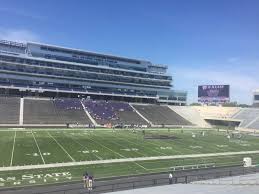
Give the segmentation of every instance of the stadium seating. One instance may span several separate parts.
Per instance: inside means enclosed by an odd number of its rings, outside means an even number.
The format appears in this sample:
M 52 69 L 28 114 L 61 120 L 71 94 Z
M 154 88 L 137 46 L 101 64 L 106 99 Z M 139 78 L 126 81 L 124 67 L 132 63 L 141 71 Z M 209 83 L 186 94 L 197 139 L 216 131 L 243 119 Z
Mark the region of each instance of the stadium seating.
M 246 128 L 250 128 L 255 127 L 257 126 L 257 122 L 255 123 L 254 123 L 259 116 L 259 109 L 255 108 L 247 108 L 243 109 L 238 113 L 233 116 L 234 120 L 235 119 L 243 120 L 242 121 L 240 125 L 240 127 Z
M 67 124 L 65 123 L 73 124 L 77 124 L 81 125 L 90 124 L 91 122 L 85 113 L 79 99 L 57 99 L 53 100 L 47 99 L 25 99 L 24 102 L 24 124 Z
M 171 109 L 181 116 L 195 125 L 201 127 L 211 127 L 201 116 L 199 112 L 194 108 L 191 106 L 169 106 Z
M 167 106 L 151 105 L 133 105 L 138 111 L 139 112 L 153 124 L 158 125 L 163 125 L 161 124 L 168 125 L 192 125 L 191 123 L 176 113 Z
M 20 98 L 1 97 L 0 97 L 0 124 L 18 124 L 19 122 L 19 118 L 20 102 Z
M 55 99 L 54 102 L 54 104 L 56 108 L 56 110 L 60 118 L 62 118 L 63 122 L 63 123 L 76 124 L 83 125 L 87 124 L 91 124 L 91 122 L 90 120 L 84 111 L 83 107 L 79 99 Z
M 256 118 L 254 122 L 251 123 L 248 127 L 252 129 L 259 129 L 259 118 Z
M 131 105 L 125 102 L 109 101 L 104 101 L 102 100 L 96 101 L 85 99 L 84 100 L 67 98 L 61 99 L 56 99 L 24 98 L 23 118 L 23 123 L 26 125 L 30 124 L 41 125 L 63 125 L 67 123 L 77 125 L 86 125 L 95 123 L 103 125 L 149 125 L 149 122 L 154 125 L 177 125 L 181 126 L 188 125 L 195 125 L 201 127 L 212 127 L 204 119 L 221 119 L 226 120 L 233 119 L 240 120 L 241 122 L 239 127 L 253 129 L 259 129 L 259 109 L 257 108 L 216 107 L 214 106 L 168 106 L 135 104 Z M 0 124 L 19 124 L 20 104 L 20 98 L 12 97 L 0 97 Z M 88 116 L 90 113 L 92 122 Z
M 116 124 L 124 124 L 128 125 L 135 124 L 147 124 L 132 108 L 129 104 L 124 102 L 104 101 L 83 100 L 84 105 L 91 116 L 95 119 L 98 124 L 102 124 L 102 125 L 111 123 L 111 124 L 115 125 Z
M 24 99 L 24 124 L 62 124 L 63 122 L 62 118 L 59 116 L 55 109 L 55 107 L 52 100 L 42 99 Z
M 127 125 L 131 125 L 135 124 L 140 125 L 148 125 L 148 123 L 143 119 L 134 111 L 133 110 L 131 111 L 118 111 L 117 114 L 119 119 L 118 123 L 122 123 Z
M 236 107 L 229 107 L 211 106 L 193 106 L 193 108 L 194 108 L 199 112 L 202 117 L 207 118 L 222 118 L 227 119 L 225 118 L 230 118 L 240 110 L 240 108 Z

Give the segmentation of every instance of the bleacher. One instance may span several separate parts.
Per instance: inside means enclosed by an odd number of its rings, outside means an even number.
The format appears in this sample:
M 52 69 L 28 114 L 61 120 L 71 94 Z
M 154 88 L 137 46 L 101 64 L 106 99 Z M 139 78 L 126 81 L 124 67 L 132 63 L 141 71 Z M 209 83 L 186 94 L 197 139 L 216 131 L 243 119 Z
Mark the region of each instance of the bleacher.
M 0 124 L 18 124 L 19 122 L 19 118 L 20 102 L 20 98 L 16 98 L 0 97 Z
M 63 125 L 67 123 L 72 124 L 76 124 L 80 125 L 91 124 L 90 120 L 85 113 L 79 99 L 57 99 L 53 100 L 47 99 L 24 99 L 24 106 L 23 123 L 26 124 L 42 124 L 40 125 L 49 124 L 47 125 L 56 124 L 61 124 Z
M 79 99 L 57 99 L 53 100 L 56 110 L 56 111 L 61 119 L 62 117 L 63 123 L 76 124 L 81 125 L 92 124 L 92 123 L 86 114 L 81 103 Z
M 200 127 L 211 127 L 203 118 L 198 111 L 198 110 L 191 106 L 169 106 L 171 109 L 184 118 L 189 121 L 193 124 Z
M 255 119 L 254 122 L 251 123 L 248 127 L 252 129 L 259 129 L 259 117 Z
M 137 110 L 141 114 L 153 124 L 156 125 L 181 125 L 179 126 L 188 125 L 192 125 L 192 123 L 188 121 L 172 110 L 167 106 L 151 105 L 133 105 Z
M 37 99 L 24 99 L 24 106 L 23 123 L 26 124 L 62 124 L 64 123 L 62 119 L 58 114 L 55 109 L 55 107 L 52 100 L 44 99 L 45 100 Z
M 118 122 L 121 123 L 128 125 L 136 124 L 139 125 L 148 125 L 148 123 L 133 110 L 131 111 L 119 111 L 117 112 L 119 120 Z
M 148 123 L 138 115 L 132 108 L 128 103 L 124 102 L 104 101 L 95 101 L 87 99 L 82 101 L 84 105 L 89 113 L 97 123 L 102 125 L 107 124 L 114 124 L 112 125 L 121 124 L 129 125 L 136 124 L 134 125 L 140 124 L 145 125 Z
M 216 107 L 214 106 L 177 106 L 145 105 L 135 104 L 131 105 L 125 102 L 107 101 L 97 101 L 85 99 L 86 100 L 63 98 L 65 99 L 57 99 L 25 98 L 24 100 L 23 113 L 20 118 L 20 98 L 12 97 L 0 97 L 0 124 L 6 124 L 19 125 L 19 117 L 24 125 L 64 125 L 68 123 L 76 125 L 86 125 L 96 123 L 100 125 L 150 125 L 170 125 L 187 126 L 191 125 L 201 127 L 211 127 L 204 119 L 234 120 L 241 121 L 240 128 L 259 129 L 259 109 L 257 108 Z M 92 117 L 92 123 L 89 117 Z
M 242 121 L 241 122 L 240 127 L 247 128 L 256 127 L 258 122 L 254 123 L 257 119 L 259 116 L 259 109 L 257 108 L 245 108 L 243 109 L 238 113 L 233 116 L 234 119 L 238 119 Z
M 220 118 L 224 119 L 231 118 L 238 112 L 239 112 L 240 108 L 236 107 L 229 107 L 211 106 L 193 106 L 193 108 L 197 110 L 203 118 Z

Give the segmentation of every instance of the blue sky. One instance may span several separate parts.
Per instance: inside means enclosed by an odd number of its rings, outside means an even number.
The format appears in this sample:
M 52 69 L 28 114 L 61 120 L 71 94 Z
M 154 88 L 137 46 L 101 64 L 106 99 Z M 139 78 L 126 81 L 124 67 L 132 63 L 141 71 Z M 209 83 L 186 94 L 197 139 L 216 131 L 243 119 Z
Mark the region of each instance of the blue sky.
M 0 0 L 0 39 L 8 39 L 22 41 L 37 41 L 111 54 L 150 60 L 154 63 L 169 65 L 169 71 L 174 77 L 175 89 L 188 90 L 188 102 L 197 102 L 197 85 L 202 84 L 230 84 L 231 90 L 231 100 L 250 104 L 252 100 L 252 90 L 259 87 L 259 0 L 144 0 L 91 0 L 72 1 L 61 0 L 27 1 Z

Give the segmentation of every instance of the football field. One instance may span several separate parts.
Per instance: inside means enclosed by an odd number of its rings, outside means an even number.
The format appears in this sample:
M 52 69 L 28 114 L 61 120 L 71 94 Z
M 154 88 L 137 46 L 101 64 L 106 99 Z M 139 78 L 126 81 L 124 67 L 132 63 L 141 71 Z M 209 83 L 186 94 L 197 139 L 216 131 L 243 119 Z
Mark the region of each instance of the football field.
M 109 130 L 97 129 L 93 130 L 81 129 L 5 129 L 0 131 L 0 187 L 7 187 L 44 184 L 49 184 L 59 182 L 80 180 L 86 170 L 98 178 L 156 172 L 167 171 L 179 168 L 189 168 L 209 166 L 217 166 L 237 164 L 241 164 L 243 157 L 248 156 L 252 157 L 255 164 L 259 159 L 259 141 L 258 137 L 242 134 L 230 134 L 228 139 L 226 130 L 219 132 L 215 130 L 183 129 L 160 129 L 156 130 L 152 129 L 138 130 L 134 131 L 130 130 Z

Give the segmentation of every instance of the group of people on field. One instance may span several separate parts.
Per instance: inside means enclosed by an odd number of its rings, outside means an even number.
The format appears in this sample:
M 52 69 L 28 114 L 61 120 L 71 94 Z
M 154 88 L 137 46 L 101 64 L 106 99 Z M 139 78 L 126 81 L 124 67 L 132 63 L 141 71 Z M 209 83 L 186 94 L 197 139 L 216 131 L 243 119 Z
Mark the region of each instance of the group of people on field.
M 87 190 L 92 190 L 93 188 L 93 182 L 94 180 L 93 176 L 88 174 L 88 172 L 86 172 L 83 176 L 84 188 L 89 189 Z M 169 184 L 173 184 L 173 175 L 171 171 L 169 174 Z
M 92 175 L 90 175 L 86 172 L 83 176 L 84 187 L 89 190 L 92 190 L 93 188 L 93 183 L 94 179 Z

